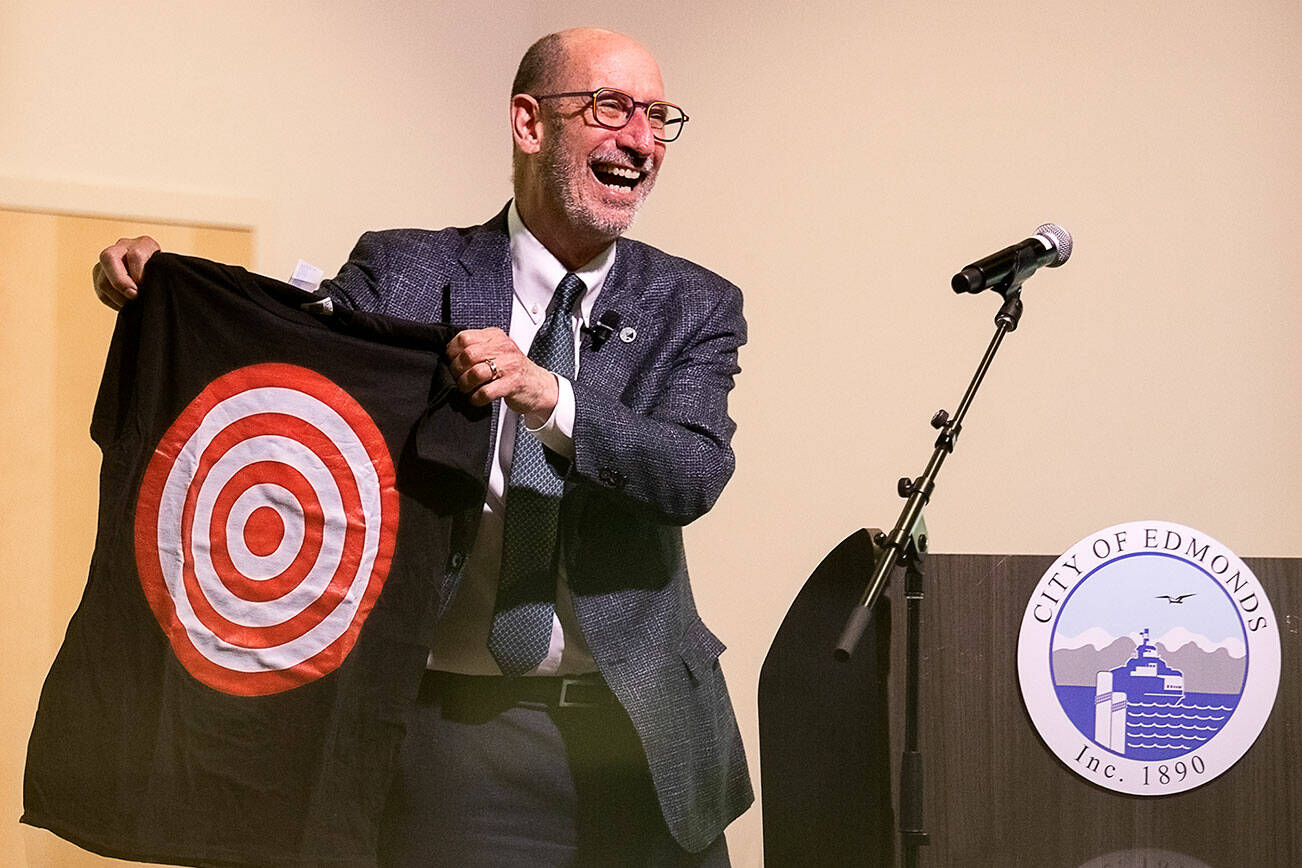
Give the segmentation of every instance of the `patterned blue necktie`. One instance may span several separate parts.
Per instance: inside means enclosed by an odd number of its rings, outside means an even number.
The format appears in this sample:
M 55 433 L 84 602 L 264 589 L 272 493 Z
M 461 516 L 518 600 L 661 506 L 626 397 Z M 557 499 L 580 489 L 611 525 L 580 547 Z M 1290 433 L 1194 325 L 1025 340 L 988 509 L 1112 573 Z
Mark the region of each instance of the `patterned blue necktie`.
M 494 614 L 488 643 L 489 649 L 504 675 L 518 675 L 533 669 L 545 657 L 550 643 L 557 576 L 556 568 L 559 508 L 564 482 L 547 460 L 541 440 L 526 431 L 522 417 L 517 422 L 514 455 L 507 485 L 501 567 Z M 575 346 L 569 311 L 586 287 L 578 276 L 570 272 L 562 279 L 553 296 L 552 303 L 528 353 L 530 359 L 547 370 L 572 379 L 575 372 Z

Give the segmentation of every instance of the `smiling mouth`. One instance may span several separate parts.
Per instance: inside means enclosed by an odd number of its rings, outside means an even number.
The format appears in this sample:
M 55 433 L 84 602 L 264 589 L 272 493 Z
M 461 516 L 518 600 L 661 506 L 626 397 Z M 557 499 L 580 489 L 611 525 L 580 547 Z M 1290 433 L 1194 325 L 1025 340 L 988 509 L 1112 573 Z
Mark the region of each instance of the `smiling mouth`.
M 607 163 L 593 163 L 590 168 L 599 182 L 609 189 L 620 192 L 626 192 L 634 190 L 646 176 L 646 172 L 625 166 Z

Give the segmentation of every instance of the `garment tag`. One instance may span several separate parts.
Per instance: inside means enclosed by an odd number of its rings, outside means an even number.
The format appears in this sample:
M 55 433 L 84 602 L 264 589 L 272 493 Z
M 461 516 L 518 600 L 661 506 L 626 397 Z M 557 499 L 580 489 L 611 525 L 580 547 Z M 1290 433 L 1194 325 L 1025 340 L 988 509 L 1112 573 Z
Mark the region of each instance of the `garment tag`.
M 323 270 L 300 259 L 288 283 L 313 295 L 312 299 L 301 304 L 300 308 L 305 311 L 318 314 L 331 314 L 333 310 L 333 302 L 331 297 L 319 295 L 319 287 L 324 275 Z
M 301 289 L 314 293 L 318 290 L 324 274 L 323 270 L 300 259 L 297 264 L 293 274 L 288 283 Z

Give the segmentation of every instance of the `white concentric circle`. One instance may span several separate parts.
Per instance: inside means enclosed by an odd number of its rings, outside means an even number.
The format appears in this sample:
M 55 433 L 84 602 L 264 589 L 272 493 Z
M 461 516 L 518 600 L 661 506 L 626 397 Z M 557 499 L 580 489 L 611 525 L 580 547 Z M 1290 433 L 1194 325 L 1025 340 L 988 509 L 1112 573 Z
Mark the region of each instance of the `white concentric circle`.
M 304 514 L 301 506 L 289 491 L 280 485 L 265 483 L 252 486 L 241 494 L 230 510 L 225 527 L 228 552 L 239 573 L 252 581 L 267 580 L 280 574 L 290 566 L 297 555 L 304 539 Z M 282 530 L 276 548 L 264 555 L 251 550 L 248 541 L 254 516 L 262 510 L 270 510 L 278 519 Z
M 388 571 L 397 511 L 392 464 L 381 433 L 356 401 L 321 375 L 295 366 L 272 364 L 241 368 L 212 382 L 181 414 L 162 439 L 142 481 L 137 513 L 137 558 L 145 591 L 179 658 L 196 677 L 229 693 L 265 693 L 294 686 L 333 669 L 347 655 Z

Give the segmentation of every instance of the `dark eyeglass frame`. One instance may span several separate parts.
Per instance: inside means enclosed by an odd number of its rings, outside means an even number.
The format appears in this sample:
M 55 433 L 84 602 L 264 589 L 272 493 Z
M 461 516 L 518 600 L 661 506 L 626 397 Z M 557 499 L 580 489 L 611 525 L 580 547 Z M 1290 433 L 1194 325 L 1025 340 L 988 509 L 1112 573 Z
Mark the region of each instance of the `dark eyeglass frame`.
M 638 108 L 642 108 L 650 122 L 652 106 L 665 106 L 679 113 L 682 119 L 672 121 L 672 131 L 669 124 L 665 124 L 658 133 L 652 126 L 652 135 L 657 141 L 668 143 L 676 140 L 681 134 L 683 127 L 690 118 L 680 106 L 663 100 L 645 102 L 636 100 L 632 95 L 614 88 L 604 87 L 592 91 L 568 92 L 539 95 L 532 96 L 537 100 L 576 97 L 585 97 L 592 109 L 594 122 L 606 129 L 618 130 L 627 126 Z M 600 118 L 597 108 L 598 96 L 609 94 L 615 94 L 628 100 L 633 105 L 628 117 L 623 124 L 615 125 L 604 121 Z

